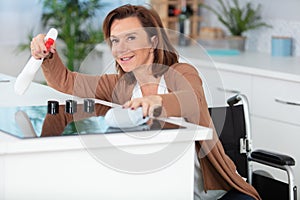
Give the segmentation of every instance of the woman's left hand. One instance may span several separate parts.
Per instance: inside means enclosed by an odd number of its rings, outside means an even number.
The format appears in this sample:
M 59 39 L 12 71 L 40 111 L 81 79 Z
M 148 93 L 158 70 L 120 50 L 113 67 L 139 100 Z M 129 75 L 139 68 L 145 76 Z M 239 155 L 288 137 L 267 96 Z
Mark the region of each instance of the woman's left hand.
M 148 116 L 151 117 L 157 117 L 161 115 L 162 111 L 162 97 L 158 95 L 151 95 L 149 96 L 148 96 L 140 98 L 136 98 L 131 100 L 127 102 L 122 106 L 125 108 L 129 108 L 133 110 L 134 110 L 139 107 L 142 107 L 144 117 Z

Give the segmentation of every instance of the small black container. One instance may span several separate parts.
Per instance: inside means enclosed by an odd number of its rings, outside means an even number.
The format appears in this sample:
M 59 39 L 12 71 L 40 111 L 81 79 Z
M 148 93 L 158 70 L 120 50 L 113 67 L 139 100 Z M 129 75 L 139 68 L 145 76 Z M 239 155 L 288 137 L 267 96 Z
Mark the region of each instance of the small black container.
M 73 100 L 66 100 L 65 111 L 66 113 L 73 114 L 77 112 L 77 101 Z
M 84 99 L 84 112 L 91 113 L 93 113 L 95 109 L 95 101 L 92 99 Z
M 48 114 L 58 114 L 59 112 L 59 103 L 58 101 L 50 100 L 48 102 Z

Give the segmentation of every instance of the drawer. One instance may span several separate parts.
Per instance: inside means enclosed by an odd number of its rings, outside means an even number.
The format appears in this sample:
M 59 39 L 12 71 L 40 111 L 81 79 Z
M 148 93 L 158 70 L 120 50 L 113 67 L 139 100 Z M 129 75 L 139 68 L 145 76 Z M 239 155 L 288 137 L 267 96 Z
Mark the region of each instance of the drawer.
M 213 70 L 206 68 L 202 68 L 200 71 L 200 75 L 203 79 L 204 91 L 209 105 L 214 107 L 227 105 L 227 99 L 238 93 L 245 94 L 248 98 L 250 103 L 251 95 L 251 76 L 249 75 L 239 73 L 224 71 L 220 71 Z
M 253 107 L 253 114 L 267 118 L 289 123 L 293 124 L 300 125 L 300 83 L 292 82 L 281 80 L 259 77 L 253 77 L 253 91 L 252 95 Z
M 252 139 L 254 149 L 263 149 L 289 155 L 293 157 L 296 161 L 296 165 L 293 169 L 296 177 L 296 185 L 300 185 L 300 179 L 298 178 L 300 173 L 300 167 L 299 163 L 300 157 L 300 152 L 298 149 L 300 138 L 300 127 L 298 126 L 263 118 L 259 117 L 251 117 L 252 127 Z M 282 180 L 287 180 L 286 172 L 280 170 L 274 170 L 272 174 L 276 177 Z M 269 172 L 272 168 L 268 168 Z M 281 172 L 284 172 L 282 175 Z

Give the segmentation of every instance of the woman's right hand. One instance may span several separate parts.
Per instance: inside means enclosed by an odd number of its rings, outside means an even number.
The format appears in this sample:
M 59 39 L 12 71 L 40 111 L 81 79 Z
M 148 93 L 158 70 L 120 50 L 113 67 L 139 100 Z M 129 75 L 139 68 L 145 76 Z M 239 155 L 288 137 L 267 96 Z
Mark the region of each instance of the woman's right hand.
M 153 117 L 159 117 L 162 113 L 162 97 L 158 95 L 150 95 L 140 98 L 135 98 L 129 101 L 128 101 L 124 104 L 123 105 L 124 108 L 129 108 L 133 110 L 137 109 L 138 107 L 142 107 L 144 117 L 148 116 Z
M 39 59 L 44 58 L 48 56 L 50 52 L 53 53 L 57 52 L 56 51 L 55 46 L 55 41 L 54 44 L 50 47 L 49 52 L 47 49 L 45 45 L 45 43 L 44 39 L 46 35 L 44 34 L 40 34 L 38 35 L 32 39 L 30 47 L 31 49 L 31 54 L 34 58 Z

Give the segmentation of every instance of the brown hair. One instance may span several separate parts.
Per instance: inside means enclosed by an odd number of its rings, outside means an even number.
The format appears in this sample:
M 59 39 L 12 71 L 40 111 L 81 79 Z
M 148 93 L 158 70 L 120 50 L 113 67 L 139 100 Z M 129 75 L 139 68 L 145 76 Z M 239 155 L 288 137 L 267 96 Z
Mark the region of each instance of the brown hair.
M 147 33 L 150 41 L 151 36 L 156 36 L 158 40 L 157 46 L 154 50 L 154 59 L 152 68 L 152 72 L 155 77 L 161 76 L 163 74 L 168 70 L 169 66 L 173 65 L 174 63 L 178 63 L 178 55 L 175 49 L 171 43 L 164 28 L 161 20 L 157 12 L 153 9 L 148 9 L 142 6 L 137 6 L 128 4 L 117 8 L 111 11 L 106 17 L 103 23 L 103 27 L 104 37 L 111 47 L 110 36 L 110 29 L 112 24 L 115 19 L 123 19 L 129 17 L 137 17 Z M 116 61 L 116 66 L 117 70 L 121 75 L 125 73 Z M 133 75 L 131 72 L 131 76 Z

